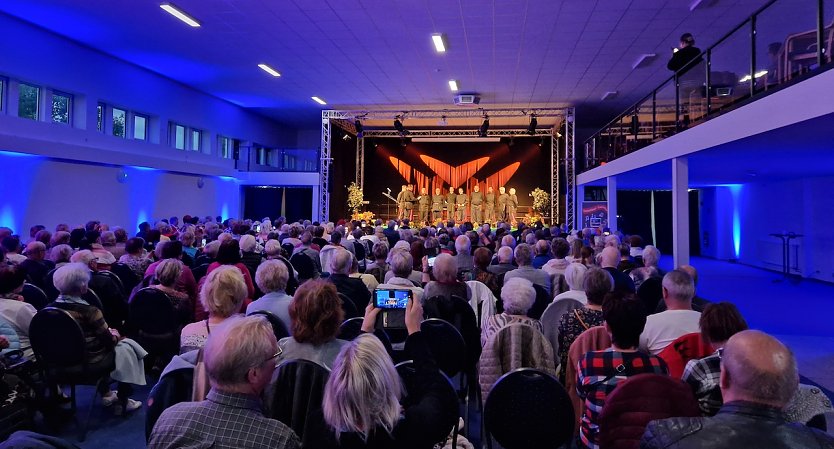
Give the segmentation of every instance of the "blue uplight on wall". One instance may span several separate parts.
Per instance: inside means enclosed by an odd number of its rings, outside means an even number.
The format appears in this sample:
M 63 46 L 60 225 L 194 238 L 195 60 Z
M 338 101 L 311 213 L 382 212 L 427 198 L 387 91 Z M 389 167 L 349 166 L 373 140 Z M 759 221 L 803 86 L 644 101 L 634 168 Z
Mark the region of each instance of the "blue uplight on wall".
M 730 190 L 732 198 L 732 226 L 733 246 L 734 254 L 736 259 L 740 259 L 741 232 L 740 205 L 740 196 L 742 188 L 742 184 L 733 184 L 727 186 Z
M 44 160 L 41 156 L 23 153 L 7 151 L 0 151 L 0 164 L 4 169 L 4 173 L 0 180 L 0 192 L 5 192 L 0 197 L 0 226 L 9 228 L 18 233 L 22 233 L 23 228 L 27 225 L 27 215 L 29 211 L 30 193 L 40 167 Z

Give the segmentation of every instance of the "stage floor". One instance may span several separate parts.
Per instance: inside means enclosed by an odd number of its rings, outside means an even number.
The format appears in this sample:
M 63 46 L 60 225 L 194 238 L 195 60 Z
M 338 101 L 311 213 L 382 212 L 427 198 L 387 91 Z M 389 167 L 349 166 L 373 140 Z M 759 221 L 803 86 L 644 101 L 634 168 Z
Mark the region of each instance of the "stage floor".
M 772 281 L 781 278 L 781 274 L 759 268 L 701 257 L 692 257 L 691 264 L 699 271 L 698 295 L 712 301 L 731 301 L 737 306 L 751 327 L 774 335 L 790 347 L 796 356 L 801 376 L 824 388 L 829 397 L 834 399 L 834 326 L 834 284 L 806 280 L 796 283 Z M 661 261 L 661 269 L 672 269 L 672 256 L 664 256 Z M 829 432 L 834 431 L 834 414 L 828 414 Z

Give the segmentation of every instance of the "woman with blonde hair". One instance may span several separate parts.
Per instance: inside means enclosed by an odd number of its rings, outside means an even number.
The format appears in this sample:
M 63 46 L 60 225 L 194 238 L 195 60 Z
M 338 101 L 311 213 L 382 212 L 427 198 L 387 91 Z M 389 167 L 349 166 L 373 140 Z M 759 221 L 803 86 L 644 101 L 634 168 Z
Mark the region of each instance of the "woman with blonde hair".
M 443 393 L 445 379 L 440 375 L 420 329 L 423 313 L 421 302 L 412 300 L 407 303 L 405 322 L 409 335 L 406 341 L 406 352 L 413 358 L 415 370 L 415 385 L 421 386 L 410 391 L 407 401 L 400 403 L 404 395 L 402 383 L 389 355 L 378 338 L 371 334 L 379 309 L 368 305 L 362 327 L 364 333 L 345 346 L 337 357 L 325 388 L 322 404 L 323 421 L 326 427 L 323 431 L 312 432 L 311 448 L 431 448 L 436 442 L 438 431 L 445 436 L 458 413 L 457 402 L 452 394 L 448 398 Z
M 200 293 L 200 301 L 203 307 L 208 313 L 208 318 L 188 325 L 184 327 L 181 334 L 180 353 L 202 348 L 210 334 L 212 329 L 222 325 L 225 320 L 239 312 L 244 301 L 247 296 L 247 289 L 242 273 L 234 266 L 220 266 L 207 275 L 206 280 Z

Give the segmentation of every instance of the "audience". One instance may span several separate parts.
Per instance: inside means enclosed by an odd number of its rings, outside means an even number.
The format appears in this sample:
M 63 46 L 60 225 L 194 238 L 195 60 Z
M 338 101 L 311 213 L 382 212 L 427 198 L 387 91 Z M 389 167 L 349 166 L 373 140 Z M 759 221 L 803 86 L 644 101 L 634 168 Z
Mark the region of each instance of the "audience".
M 456 252 L 455 261 L 459 272 L 471 272 L 474 267 L 474 261 L 471 249 L 472 241 L 466 236 L 462 235 L 455 238 L 455 246 Z
M 303 284 L 296 292 L 289 306 L 290 326 L 291 336 L 280 340 L 278 362 L 285 360 L 302 359 L 309 360 L 331 369 L 338 353 L 348 342 L 336 338 L 341 324 L 344 320 L 344 314 L 336 288 L 333 284 L 325 280 L 312 280 Z
M 490 338 L 502 328 L 508 325 L 518 323 L 532 326 L 540 332 L 543 332 L 542 324 L 539 320 L 527 317 L 527 313 L 534 303 L 536 297 L 536 293 L 531 282 L 522 278 L 514 278 L 505 282 L 500 295 L 503 305 L 503 312 L 499 314 L 491 315 L 483 325 L 481 336 L 481 346 L 485 345 Z
M 655 355 L 659 354 L 665 347 L 684 334 L 699 332 L 700 312 L 692 310 L 692 300 L 695 290 L 694 283 L 691 277 L 683 271 L 673 269 L 663 277 L 662 288 L 663 301 L 666 303 L 667 311 L 651 315 L 647 319 L 644 332 L 640 337 L 640 349 Z M 644 252 L 644 258 L 647 253 L 648 247 Z
M 208 312 L 208 318 L 189 324 L 182 329 L 180 343 L 180 354 L 202 348 L 213 329 L 221 327 L 226 320 L 239 312 L 244 301 L 247 296 L 247 288 L 242 274 L 239 269 L 233 266 L 219 266 L 206 276 L 204 284 L 200 292 L 200 301 L 204 310 Z
M 192 322 L 194 306 L 191 299 L 187 293 L 177 290 L 176 284 L 179 279 L 184 268 L 182 262 L 176 259 L 163 259 L 155 269 L 152 283 L 150 287 L 161 291 L 166 294 L 171 301 L 176 311 L 179 318 L 179 322 L 184 325 Z
M 25 350 L 27 357 L 32 355 L 29 340 L 29 326 L 33 317 L 37 312 L 34 306 L 23 301 L 23 297 L 20 294 L 23 288 L 25 281 L 25 275 L 23 271 L 19 266 L 0 264 L 0 318 L 10 324 L 16 333 L 20 343 L 20 348 L 30 348 Z
M 575 299 L 583 304 L 587 304 L 587 296 L 584 290 L 584 281 L 586 273 L 588 269 L 586 266 L 580 263 L 569 263 L 564 272 L 564 279 L 569 288 L 570 289 L 554 297 L 554 302 L 563 299 Z
M 272 328 L 265 319 L 258 317 L 232 318 L 226 327 L 217 329 L 205 344 L 204 360 L 211 388 L 206 399 L 199 402 L 181 402 L 165 410 L 154 425 L 147 446 L 152 449 L 199 447 L 296 449 L 300 447 L 299 439 L 288 426 L 276 420 L 264 417 L 260 396 L 271 380 L 275 368 L 278 348 Z
M 617 247 L 607 246 L 601 251 L 600 263 L 600 267 L 612 275 L 614 282 L 614 290 L 624 294 L 629 293 L 635 293 L 636 291 L 633 280 L 629 276 L 618 269 L 618 265 L 620 261 L 620 252 Z
M 474 261 L 474 268 L 470 275 L 470 279 L 483 283 L 497 298 L 500 297 L 501 286 L 500 288 L 498 277 L 493 273 L 488 270 L 492 256 L 490 250 L 484 247 L 481 247 L 475 250 L 473 259 Z
M 397 251 L 392 254 L 390 266 L 393 276 L 386 283 L 378 285 L 377 289 L 407 289 L 412 290 L 414 299 L 422 303 L 424 293 L 424 289 L 413 282 L 407 277 L 412 273 L 413 261 L 411 254 L 404 251 Z
M 534 243 L 535 255 L 532 262 L 532 266 L 535 268 L 540 269 L 548 262 L 552 259 L 550 252 L 551 252 L 550 243 L 546 240 L 539 240 Z
M 541 269 L 537 269 L 532 266 L 532 251 L 530 245 L 523 243 L 516 246 L 514 253 L 514 258 L 519 267 L 514 270 L 508 271 L 504 276 L 505 282 L 510 279 L 518 277 L 526 279 L 532 283 L 541 287 L 551 296 L 551 280 L 549 275 Z
M 559 355 L 558 353 L 560 363 L 559 378 L 564 382 L 567 365 L 568 352 L 571 345 L 580 334 L 592 327 L 603 325 L 603 315 L 602 304 L 606 296 L 613 288 L 613 280 L 607 271 L 595 267 L 587 270 L 584 279 L 583 288 L 586 294 L 587 304 L 581 308 L 567 312 L 560 318 L 558 327 Z
M 207 270 L 207 274 L 211 273 L 216 269 L 222 266 L 232 266 L 238 269 L 242 275 L 247 293 L 247 298 L 253 298 L 255 294 L 255 289 L 248 268 L 240 262 L 242 258 L 238 241 L 233 239 L 228 239 L 220 244 L 215 261 L 210 264 Z
M 329 257 L 329 268 L 330 276 L 326 279 L 336 286 L 337 292 L 347 297 L 353 304 L 357 311 L 364 310 L 370 300 L 371 295 L 366 286 L 361 280 L 351 277 L 350 274 L 354 258 L 350 252 L 343 250 L 333 251 Z
M 719 385 L 725 402 L 715 417 L 672 418 L 650 422 L 642 438 L 641 447 L 646 449 L 669 448 L 777 448 L 834 448 L 834 437 L 819 430 L 799 424 L 787 422 L 783 411 L 798 388 L 799 377 L 795 358 L 789 349 L 776 339 L 759 331 L 745 330 L 731 336 L 720 353 L 720 368 Z
M 119 258 L 118 262 L 127 265 L 136 275 L 140 279 L 145 277 L 145 273 L 147 269 L 153 261 L 149 257 L 148 253 L 145 249 L 145 242 L 141 237 L 136 237 L 128 240 L 125 245 L 125 253 Z
M 457 272 L 456 260 L 453 256 L 446 254 L 441 254 L 436 257 L 433 268 L 423 267 L 423 281 L 427 283 L 424 288 L 423 300 L 437 296 L 442 296 L 448 298 L 455 296 L 468 301 L 470 295 L 470 291 L 466 284 L 458 279 Z M 435 280 L 429 280 L 429 272 Z
M 502 246 L 496 252 L 497 263 L 489 266 L 488 271 L 499 277 L 503 278 L 507 272 L 514 270 L 516 267 L 513 263 L 513 249 L 509 246 Z
M 48 272 L 56 267 L 52 261 L 46 259 L 46 245 L 39 241 L 32 241 L 26 245 L 24 253 L 27 258 L 18 265 L 25 274 L 26 278 L 33 284 L 42 289 L 45 287 L 45 278 Z
M 250 315 L 255 312 L 264 311 L 271 313 L 282 321 L 289 331 L 291 322 L 289 314 L 289 306 L 293 298 L 286 293 L 287 284 L 289 277 L 289 273 L 285 264 L 279 260 L 267 260 L 260 265 L 257 270 L 255 276 L 255 280 L 258 287 L 265 295 L 249 304 L 246 310 L 246 314 Z
M 665 364 L 661 359 L 638 350 L 639 338 L 646 322 L 645 312 L 641 303 L 628 296 L 624 298 L 619 294 L 611 294 L 606 298 L 603 308 L 604 326 L 610 337 L 612 344 L 611 348 L 601 351 L 592 351 L 587 353 L 580 359 L 577 374 L 576 390 L 578 395 L 584 402 L 584 410 L 580 423 L 580 446 L 593 449 L 599 448 L 598 440 L 599 430 L 597 420 L 607 397 L 616 387 L 619 382 L 629 377 L 643 373 L 668 374 Z

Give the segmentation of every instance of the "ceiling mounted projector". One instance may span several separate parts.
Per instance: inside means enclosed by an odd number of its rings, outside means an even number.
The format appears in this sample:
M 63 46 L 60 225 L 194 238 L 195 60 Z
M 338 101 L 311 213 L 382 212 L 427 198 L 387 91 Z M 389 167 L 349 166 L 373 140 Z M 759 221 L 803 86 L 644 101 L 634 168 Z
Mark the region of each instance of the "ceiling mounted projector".
M 480 97 L 474 94 L 461 94 L 454 97 L 454 101 L 455 105 L 462 106 L 469 106 L 478 105 L 480 101 Z

